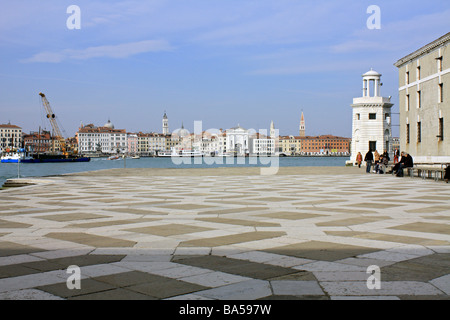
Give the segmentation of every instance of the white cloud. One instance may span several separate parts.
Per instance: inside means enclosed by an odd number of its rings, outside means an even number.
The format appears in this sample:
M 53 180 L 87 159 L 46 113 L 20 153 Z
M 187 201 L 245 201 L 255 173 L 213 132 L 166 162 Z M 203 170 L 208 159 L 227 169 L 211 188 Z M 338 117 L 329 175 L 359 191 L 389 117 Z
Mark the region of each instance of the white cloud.
M 28 63 L 37 62 L 58 63 L 67 60 L 85 60 L 93 58 L 105 57 L 110 58 L 126 58 L 133 55 L 149 52 L 169 51 L 173 49 L 167 41 L 161 40 L 145 40 L 143 41 L 126 43 L 115 45 L 109 45 L 90 47 L 81 50 L 67 49 L 57 52 L 42 52 L 34 55 L 27 59 L 21 60 L 21 62 Z

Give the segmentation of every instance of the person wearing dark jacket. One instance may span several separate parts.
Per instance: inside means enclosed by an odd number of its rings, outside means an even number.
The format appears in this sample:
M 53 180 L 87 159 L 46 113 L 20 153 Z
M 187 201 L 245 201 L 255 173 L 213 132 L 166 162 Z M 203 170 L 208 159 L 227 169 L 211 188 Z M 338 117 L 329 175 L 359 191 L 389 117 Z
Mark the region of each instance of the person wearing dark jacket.
M 373 160 L 374 160 L 373 155 L 371 150 L 370 150 L 366 153 L 364 161 L 366 162 L 366 172 L 369 173 L 370 173 L 371 168 Z
M 450 179 L 450 164 L 448 164 L 445 170 L 445 174 L 444 179 L 446 183 L 448 183 Z
M 405 151 L 402 155 L 400 162 L 395 166 L 394 165 L 393 174 L 394 174 L 399 177 L 402 177 L 403 175 L 403 169 L 406 168 L 411 168 L 414 166 L 412 157 L 407 153 Z

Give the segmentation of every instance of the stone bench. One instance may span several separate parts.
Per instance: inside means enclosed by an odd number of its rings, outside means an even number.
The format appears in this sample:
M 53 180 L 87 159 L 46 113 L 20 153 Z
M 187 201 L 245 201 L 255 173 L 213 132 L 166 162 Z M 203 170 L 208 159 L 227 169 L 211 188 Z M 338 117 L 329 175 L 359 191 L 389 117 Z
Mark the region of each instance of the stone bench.
M 444 178 L 445 173 L 445 169 L 448 165 L 440 164 L 435 165 L 433 164 L 425 164 L 419 163 L 414 165 L 414 171 L 417 172 L 417 176 L 422 178 L 423 179 L 432 178 L 436 181 L 443 180 Z

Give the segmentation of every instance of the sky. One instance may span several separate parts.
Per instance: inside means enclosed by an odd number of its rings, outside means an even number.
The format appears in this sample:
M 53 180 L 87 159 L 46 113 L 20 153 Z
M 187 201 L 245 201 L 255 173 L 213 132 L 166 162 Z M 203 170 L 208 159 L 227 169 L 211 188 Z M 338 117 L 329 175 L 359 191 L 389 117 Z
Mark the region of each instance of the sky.
M 51 127 L 45 116 L 39 92 L 46 95 L 66 137 L 73 136 L 81 124 L 103 125 L 109 120 L 119 129 L 125 129 L 129 132 L 162 132 L 162 116 L 167 111 L 170 132 L 183 126 L 192 132 L 196 121 L 202 121 L 202 129 L 227 129 L 239 125 L 248 129 L 268 129 L 272 120 L 281 135 L 298 135 L 301 112 L 305 115 L 307 135 L 331 134 L 351 138 L 353 98 L 362 96 L 362 75 L 372 68 L 382 74 L 382 96 L 393 96 L 393 135 L 398 137 L 398 70 L 393 64 L 398 60 L 450 31 L 450 2 L 446 0 L 370 0 L 147 0 L 69 0 L 3 0 L 0 15 L 0 122 L 18 125 L 28 132 Z M 379 29 L 368 28 L 368 20 L 373 21 L 373 12 L 367 10 L 373 4 L 380 8 Z M 78 17 L 68 8 L 74 4 L 80 9 Z M 78 22 L 80 29 L 69 28 L 72 22 Z

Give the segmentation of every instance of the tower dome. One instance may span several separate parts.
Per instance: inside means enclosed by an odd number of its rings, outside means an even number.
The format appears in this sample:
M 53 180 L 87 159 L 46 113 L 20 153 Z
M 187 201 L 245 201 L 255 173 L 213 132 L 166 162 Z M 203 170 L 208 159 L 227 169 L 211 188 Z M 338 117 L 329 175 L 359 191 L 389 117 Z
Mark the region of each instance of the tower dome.
M 110 128 L 108 129 L 114 129 L 114 126 L 108 118 L 108 122 L 102 127 Z
M 382 75 L 372 69 L 364 74 L 363 73 L 363 77 L 381 77 Z
M 183 138 L 190 135 L 189 131 L 186 129 L 184 127 L 183 122 L 181 128 L 182 129 L 175 130 L 174 135 L 175 135 L 179 138 Z

